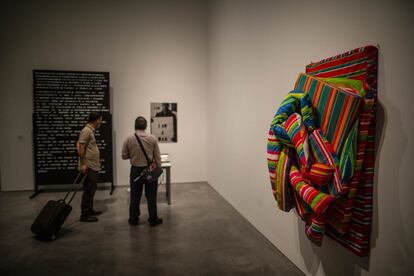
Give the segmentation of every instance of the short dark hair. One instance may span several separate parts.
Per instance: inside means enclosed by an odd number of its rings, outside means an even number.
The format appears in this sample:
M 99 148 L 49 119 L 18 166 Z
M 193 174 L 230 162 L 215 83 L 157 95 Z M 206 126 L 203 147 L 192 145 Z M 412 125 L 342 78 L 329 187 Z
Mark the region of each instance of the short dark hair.
M 145 130 L 147 127 L 147 122 L 145 118 L 141 116 L 138 116 L 135 121 L 135 130 Z
M 96 121 L 103 116 L 99 113 L 95 111 L 93 111 L 89 114 L 88 123 L 91 123 Z

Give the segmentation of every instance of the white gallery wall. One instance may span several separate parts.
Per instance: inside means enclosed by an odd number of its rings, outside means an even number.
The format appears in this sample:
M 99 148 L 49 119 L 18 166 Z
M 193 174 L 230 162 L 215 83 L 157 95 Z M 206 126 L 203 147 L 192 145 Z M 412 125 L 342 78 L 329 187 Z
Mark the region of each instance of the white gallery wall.
M 412 109 L 414 97 L 412 91 L 414 52 L 414 6 L 408 1 L 278 1 L 218 0 L 209 2 L 208 60 L 207 131 L 207 178 L 209 183 L 296 265 L 307 275 L 414 275 L 414 216 L 412 200 L 414 189 L 411 173 L 414 158 Z M 369 44 L 380 44 L 379 59 L 379 87 L 378 134 L 372 239 L 371 256 L 363 258 L 357 257 L 329 238 L 325 238 L 322 247 L 315 247 L 305 236 L 303 223 L 293 211 L 286 213 L 279 210 L 273 197 L 267 172 L 266 153 L 267 132 L 274 114 L 284 97 L 292 88 L 299 72 L 303 72 L 309 63 Z
M 189 0 L 163 1 L 18 1 L 9 0 L 0 2 L 0 124 L 1 128 L 0 143 L 0 161 L 1 191 L 34 189 L 33 177 L 32 122 L 33 103 L 32 69 L 95 71 L 110 71 L 114 140 L 114 177 L 116 185 L 129 185 L 129 162 L 121 159 L 122 143 L 126 136 L 133 133 L 135 117 L 142 114 L 149 120 L 151 102 L 178 102 L 178 143 L 160 143 L 161 152 L 170 153 L 172 164 L 172 182 L 206 181 L 206 63 L 207 59 L 206 26 L 206 2 Z

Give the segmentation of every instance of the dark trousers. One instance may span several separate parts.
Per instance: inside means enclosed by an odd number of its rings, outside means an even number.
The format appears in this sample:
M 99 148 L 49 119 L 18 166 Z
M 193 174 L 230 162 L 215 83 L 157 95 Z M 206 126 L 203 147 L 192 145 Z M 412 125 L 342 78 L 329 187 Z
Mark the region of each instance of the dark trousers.
M 81 206 L 81 212 L 82 216 L 86 216 L 93 210 L 93 206 L 94 196 L 97 188 L 98 178 L 98 172 L 90 169 L 88 169 L 86 178 L 83 185 L 83 192 Z
M 140 214 L 140 202 L 144 186 L 145 186 L 145 196 L 147 200 L 149 217 L 148 221 L 154 221 L 158 219 L 157 212 L 157 197 L 158 181 L 150 183 L 140 180 L 134 183 L 134 179 L 137 178 L 146 167 L 139 167 L 131 166 L 130 179 L 130 189 L 131 187 L 130 196 L 129 220 L 133 222 L 137 222 L 139 218 Z

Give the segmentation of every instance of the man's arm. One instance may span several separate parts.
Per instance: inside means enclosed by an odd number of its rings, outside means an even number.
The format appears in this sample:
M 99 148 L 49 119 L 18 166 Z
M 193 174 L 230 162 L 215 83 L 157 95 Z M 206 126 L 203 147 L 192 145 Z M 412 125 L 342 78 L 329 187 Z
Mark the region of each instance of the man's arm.
M 125 140 L 123 144 L 122 153 L 122 159 L 127 160 L 125 159 L 130 159 L 130 156 L 127 144 L 127 140 Z
M 77 150 L 80 161 L 80 171 L 83 173 L 87 172 L 88 166 L 86 158 L 86 144 L 84 143 L 79 143 L 78 141 L 77 146 Z
M 153 159 L 156 163 L 158 167 L 161 167 L 161 159 L 160 152 L 157 140 L 155 138 L 155 143 L 153 155 Z

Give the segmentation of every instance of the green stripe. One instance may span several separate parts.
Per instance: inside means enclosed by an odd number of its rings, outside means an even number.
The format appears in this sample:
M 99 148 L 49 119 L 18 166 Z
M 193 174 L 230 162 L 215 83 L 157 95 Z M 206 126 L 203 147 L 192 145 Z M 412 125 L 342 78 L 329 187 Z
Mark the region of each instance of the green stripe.
M 314 98 L 314 94 L 317 86 L 318 85 L 318 81 L 314 79 L 311 79 L 311 81 L 308 89 L 308 93 L 310 97 L 310 99 Z
M 314 198 L 310 204 L 313 209 L 315 208 L 315 206 L 318 202 L 319 201 L 323 200 L 325 196 L 326 195 L 321 192 L 319 192 Z
M 348 115 L 341 114 L 343 110 L 343 106 L 346 98 L 343 94 L 336 93 L 334 97 L 334 101 L 332 105 L 331 114 L 329 114 L 330 117 L 329 124 L 328 128 L 329 130 L 327 134 L 328 141 L 332 142 L 335 137 L 335 132 L 338 133 L 343 133 L 342 137 L 339 137 L 339 144 L 337 145 L 341 145 L 343 139 L 344 131 L 340 132 L 336 132 L 336 131 L 339 127 L 338 122 L 340 118 Z
M 306 80 L 306 76 L 303 74 L 301 74 L 298 81 L 297 86 L 296 88 L 299 89 L 303 90 L 304 85 Z
M 323 85 L 322 88 L 321 93 L 320 91 L 319 101 L 317 104 L 316 109 L 318 110 L 317 115 L 319 126 L 319 127 L 323 127 L 322 126 L 323 119 L 321 115 L 322 114 L 326 113 L 323 111 L 326 110 L 328 99 L 328 97 L 330 93 L 331 88 L 329 86 Z

